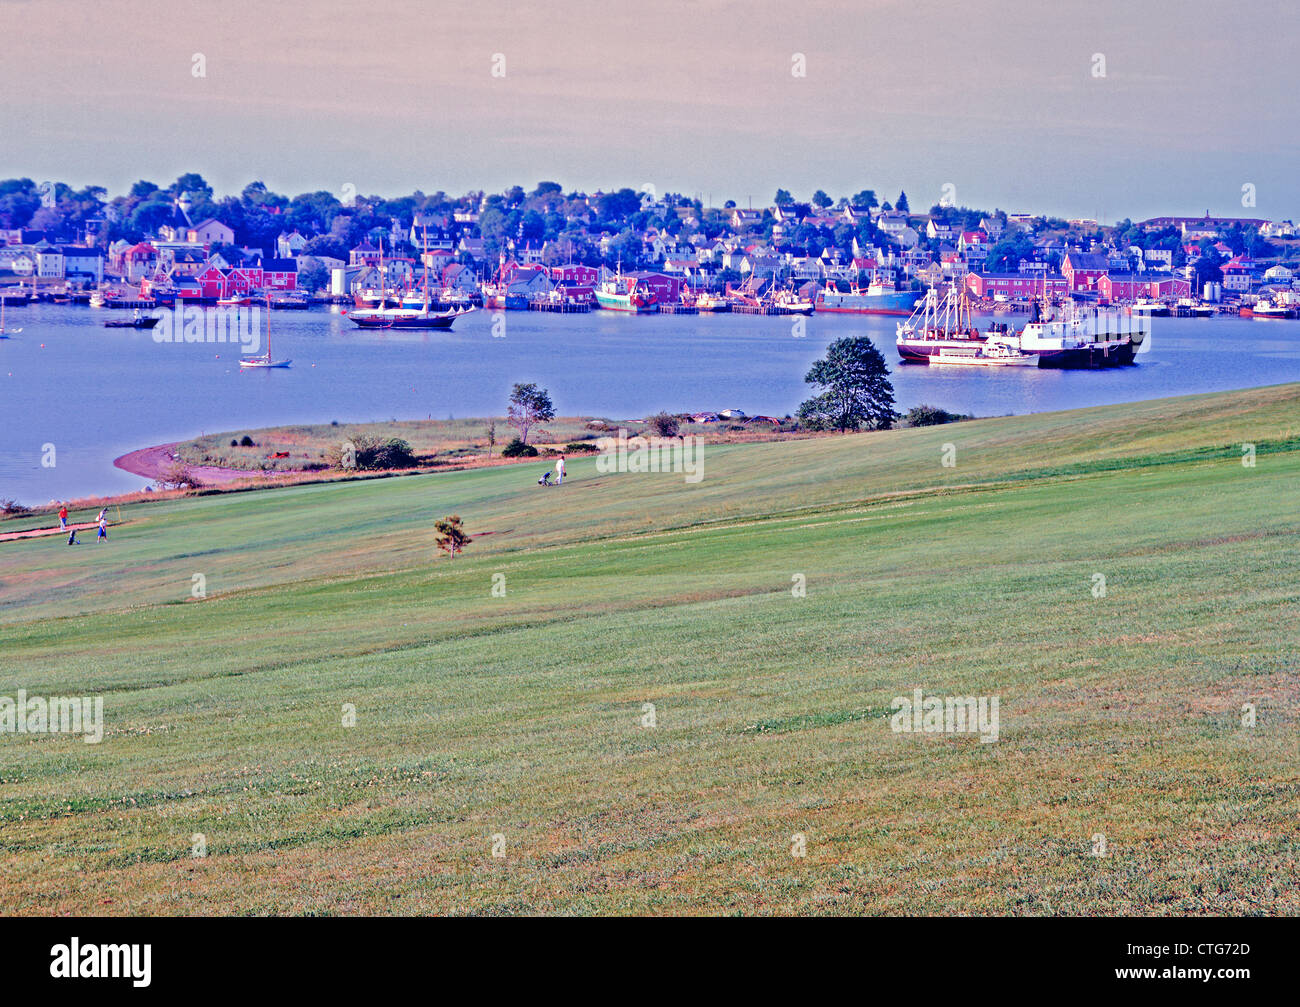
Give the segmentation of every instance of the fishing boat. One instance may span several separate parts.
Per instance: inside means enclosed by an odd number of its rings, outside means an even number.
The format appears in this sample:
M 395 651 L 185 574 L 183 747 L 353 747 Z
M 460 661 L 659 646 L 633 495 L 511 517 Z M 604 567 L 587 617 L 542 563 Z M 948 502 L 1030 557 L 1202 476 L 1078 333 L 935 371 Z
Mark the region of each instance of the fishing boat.
M 773 307 L 781 314 L 793 314 L 812 315 L 816 309 L 815 302 L 805 297 L 801 297 L 793 291 L 787 290 L 779 290 L 773 296 L 772 301 Z
M 714 293 L 701 293 L 696 299 L 696 306 L 699 311 L 717 313 L 730 311 L 731 306 L 729 301 L 724 296 Z
M 1168 305 L 1157 299 L 1143 297 L 1137 299 L 1129 309 L 1133 313 L 1164 317 L 1170 315 L 1170 309 Z
M 1256 302 L 1252 309 L 1253 317 L 1268 319 L 1285 319 L 1294 317 L 1294 311 L 1286 305 L 1264 299 Z
M 893 282 L 877 279 L 872 281 L 864 291 L 852 284 L 848 293 L 841 292 L 831 284 L 819 291 L 815 302 L 817 311 L 837 313 L 898 315 L 908 316 L 913 312 L 922 297 L 911 290 L 898 290 Z
M 240 359 L 240 369 L 273 369 L 278 368 L 282 369 L 290 367 L 292 360 L 286 359 L 277 361 L 272 358 L 271 343 L 271 329 L 269 303 L 269 296 L 268 303 L 267 320 L 265 336 L 266 344 L 266 350 L 264 354 L 257 355 Z
M 603 282 L 594 292 L 597 303 L 602 309 L 636 314 L 657 313 L 659 309 L 656 295 L 638 284 L 636 278 L 623 276 L 620 271 L 616 276 Z
M 251 306 L 252 302 L 252 298 L 245 295 L 233 294 L 217 299 L 216 304 L 221 307 L 240 307 Z
M 104 327 L 112 328 L 153 329 L 160 321 L 159 316 L 144 316 L 137 308 L 130 320 L 110 320 L 103 323 Z

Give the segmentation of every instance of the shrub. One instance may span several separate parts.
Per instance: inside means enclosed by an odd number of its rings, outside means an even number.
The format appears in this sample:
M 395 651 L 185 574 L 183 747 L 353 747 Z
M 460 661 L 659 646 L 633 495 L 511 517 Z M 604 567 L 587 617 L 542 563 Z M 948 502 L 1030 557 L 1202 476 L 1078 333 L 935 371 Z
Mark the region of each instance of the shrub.
M 657 436 L 667 438 L 677 437 L 680 429 L 680 421 L 678 416 L 662 411 L 648 418 L 648 424 Z
M 593 442 L 587 441 L 580 441 L 578 442 L 570 442 L 565 445 L 565 452 L 572 454 L 579 453 L 596 453 L 599 449 Z
M 531 445 L 527 445 L 517 437 L 509 442 L 501 452 L 502 457 L 534 457 L 539 455 L 538 449 Z
M 6 498 L 7 499 L 0 499 L 0 513 L 13 516 L 29 513 L 30 509 L 14 500 Z
M 233 438 L 232 438 L 230 442 L 230 447 L 238 447 L 238 440 Z
M 188 465 L 182 459 L 174 459 L 160 474 L 157 480 L 163 488 L 199 488 L 201 484 L 193 475 Z
M 360 470 L 373 470 L 396 469 L 413 467 L 417 462 L 411 445 L 403 439 L 397 438 L 382 439 L 363 435 L 354 438 L 355 467 Z
M 914 407 L 907 412 L 906 419 L 909 426 L 917 427 L 943 424 L 960 420 L 964 417 L 959 414 L 954 414 L 938 407 L 923 404 Z
M 244 435 L 240 441 L 240 446 L 245 447 L 251 447 L 256 446 L 254 442 L 249 435 Z
M 324 453 L 325 461 L 332 467 L 347 470 L 381 470 L 411 468 L 417 465 L 418 461 L 409 442 L 399 438 L 382 439 L 365 435 L 357 435 L 352 440 L 328 447 Z

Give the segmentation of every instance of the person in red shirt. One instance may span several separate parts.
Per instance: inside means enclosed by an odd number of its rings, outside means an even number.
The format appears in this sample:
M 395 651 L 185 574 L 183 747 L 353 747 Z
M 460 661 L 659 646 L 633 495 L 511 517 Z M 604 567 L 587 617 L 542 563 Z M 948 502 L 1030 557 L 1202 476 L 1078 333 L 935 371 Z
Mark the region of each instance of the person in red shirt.
M 60 529 L 66 529 L 67 527 L 68 511 L 65 504 L 59 511 L 58 515 L 60 522 Z

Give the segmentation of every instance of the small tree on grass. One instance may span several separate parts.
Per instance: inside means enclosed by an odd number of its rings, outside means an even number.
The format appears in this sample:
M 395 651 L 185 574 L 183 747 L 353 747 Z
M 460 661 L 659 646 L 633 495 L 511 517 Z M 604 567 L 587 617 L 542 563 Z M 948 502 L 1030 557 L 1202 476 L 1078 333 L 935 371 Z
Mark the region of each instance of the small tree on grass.
M 489 449 L 489 458 L 491 458 L 496 441 L 496 428 L 495 419 L 492 419 L 485 430 L 488 439 Z
M 508 422 L 519 431 L 519 440 L 526 445 L 529 432 L 534 426 L 554 420 L 555 412 L 553 404 L 546 390 L 540 388 L 534 383 L 516 383 L 512 390 L 508 412 Z
M 865 424 L 869 429 L 889 429 L 897 418 L 892 385 L 888 379 L 888 368 L 883 356 L 866 337 L 846 337 L 834 341 L 829 347 L 825 358 L 816 362 L 806 375 L 805 381 L 821 389 L 821 393 L 800 405 L 797 416 L 806 427 L 816 430 L 838 429 L 842 432 L 858 429 Z
M 188 465 L 182 459 L 173 459 L 160 474 L 157 481 L 165 489 L 198 488 L 200 484 Z
M 678 417 L 665 411 L 661 412 L 649 417 L 648 424 L 657 436 L 665 438 L 677 437 L 681 426 Z
M 470 536 L 462 529 L 461 518 L 457 515 L 451 515 L 439 520 L 435 523 L 435 528 L 438 533 L 436 540 L 439 549 L 450 554 L 452 558 L 466 546 L 471 540 Z

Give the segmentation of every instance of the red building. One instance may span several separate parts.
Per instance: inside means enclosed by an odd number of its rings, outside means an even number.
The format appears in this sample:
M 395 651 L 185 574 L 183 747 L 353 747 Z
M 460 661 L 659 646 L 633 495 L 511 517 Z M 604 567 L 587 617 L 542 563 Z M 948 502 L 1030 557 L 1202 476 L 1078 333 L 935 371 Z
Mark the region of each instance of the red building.
M 1174 297 L 1191 297 L 1191 282 L 1187 279 L 1175 277 L 1163 277 L 1148 281 L 1149 296 L 1161 298 Z
M 599 278 L 599 271 L 594 267 L 578 264 L 569 264 L 560 266 L 551 266 L 549 272 L 553 281 L 560 285 L 594 287 Z
M 215 266 L 210 265 L 205 268 L 194 277 L 198 287 L 198 296 L 205 299 L 218 299 L 228 295 L 228 284 L 226 272 Z
M 631 275 L 636 281 L 636 288 L 654 293 L 659 303 L 675 302 L 679 299 L 681 287 L 681 278 L 653 272 L 638 272 Z
M 1055 274 L 1048 275 L 1031 273 L 981 273 L 971 272 L 966 275 L 967 288 L 972 295 L 979 298 L 992 298 L 999 295 L 1012 299 L 1040 297 L 1046 294 L 1052 296 L 1064 296 L 1069 290 L 1068 282 L 1063 276 Z
M 297 260 L 292 258 L 267 259 L 261 266 L 262 281 L 261 288 L 269 292 L 276 291 L 296 291 L 297 273 Z
M 1061 272 L 1067 281 L 1071 293 L 1097 291 L 1100 279 L 1108 273 L 1108 259 L 1106 255 L 1091 253 L 1068 252 L 1062 263 Z
M 1148 282 L 1138 274 L 1105 274 L 1098 280 L 1096 288 L 1102 300 L 1113 302 L 1128 302 L 1147 295 Z

